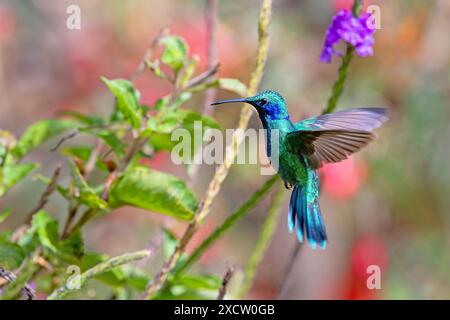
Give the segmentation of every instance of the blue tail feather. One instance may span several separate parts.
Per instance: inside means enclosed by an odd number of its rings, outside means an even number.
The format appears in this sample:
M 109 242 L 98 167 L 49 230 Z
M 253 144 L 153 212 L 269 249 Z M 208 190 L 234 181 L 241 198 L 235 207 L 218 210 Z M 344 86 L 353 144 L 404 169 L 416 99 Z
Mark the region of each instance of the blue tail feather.
M 303 201 L 304 196 L 303 191 L 301 188 L 296 188 L 298 189 L 296 201 L 296 210 L 297 226 L 296 231 L 297 229 L 297 237 L 300 242 L 303 242 L 304 237 L 303 234 L 303 227 L 304 221 L 303 214 L 304 210 Z
M 324 222 L 320 211 L 318 199 L 318 179 L 316 171 L 310 171 L 308 177 L 308 183 L 304 186 L 297 185 L 295 186 L 291 196 L 288 217 L 288 227 L 290 232 L 292 232 L 296 225 L 296 233 L 299 241 L 303 243 L 304 233 L 306 233 L 306 237 L 312 248 L 315 249 L 318 245 L 323 249 L 325 249 L 327 241 L 327 235 Z
M 294 189 L 291 195 L 289 207 L 288 216 L 288 229 L 290 233 L 292 233 L 294 229 L 295 225 L 295 220 L 296 210 L 297 200 L 296 202 L 298 190 L 299 189 L 295 188 Z

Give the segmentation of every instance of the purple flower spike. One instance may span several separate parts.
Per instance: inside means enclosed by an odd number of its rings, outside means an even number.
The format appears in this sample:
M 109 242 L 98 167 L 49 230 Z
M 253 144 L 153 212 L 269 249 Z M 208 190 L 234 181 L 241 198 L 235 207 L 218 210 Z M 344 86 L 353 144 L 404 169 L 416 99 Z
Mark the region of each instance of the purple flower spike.
M 320 57 L 320 61 L 330 63 L 333 55 L 342 56 L 342 53 L 334 49 L 334 45 L 342 39 L 345 42 L 352 45 L 355 49 L 357 54 L 362 57 L 373 55 L 373 46 L 375 42 L 374 36 L 375 28 L 368 20 L 370 18 L 370 14 L 366 14 L 360 17 L 355 18 L 349 10 L 340 10 L 333 18 L 327 32 L 321 56 Z

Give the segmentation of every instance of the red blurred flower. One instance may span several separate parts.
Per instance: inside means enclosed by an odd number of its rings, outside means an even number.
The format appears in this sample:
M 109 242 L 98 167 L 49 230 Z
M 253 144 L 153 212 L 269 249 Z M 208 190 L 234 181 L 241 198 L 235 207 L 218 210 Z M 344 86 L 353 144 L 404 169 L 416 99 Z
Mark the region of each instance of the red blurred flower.
M 322 182 L 323 190 L 334 198 L 344 200 L 353 197 L 358 190 L 365 177 L 366 167 L 363 162 L 356 161 L 354 158 L 350 157 L 349 158 L 338 163 L 330 164 L 325 164 L 320 171 L 323 177 Z
M 1 4 L 0 9 L 0 42 L 5 41 L 12 37 L 16 29 L 16 16 L 14 10 L 9 7 Z
M 332 3 L 335 10 L 336 11 L 343 10 L 341 9 L 346 9 L 350 10 L 352 8 L 354 1 L 355 0 L 333 0 Z M 370 5 L 370 1 L 363 1 L 363 10 L 365 11 L 368 5 Z
M 367 285 L 367 280 L 371 275 L 368 271 L 369 266 L 375 265 L 379 267 L 381 271 L 381 281 L 386 274 L 389 259 L 387 247 L 386 243 L 376 235 L 364 234 L 366 235 L 359 236 L 355 241 L 351 253 L 350 269 L 348 281 L 346 285 L 347 289 L 346 296 L 347 299 L 376 299 L 380 291 L 375 289 L 369 289 Z

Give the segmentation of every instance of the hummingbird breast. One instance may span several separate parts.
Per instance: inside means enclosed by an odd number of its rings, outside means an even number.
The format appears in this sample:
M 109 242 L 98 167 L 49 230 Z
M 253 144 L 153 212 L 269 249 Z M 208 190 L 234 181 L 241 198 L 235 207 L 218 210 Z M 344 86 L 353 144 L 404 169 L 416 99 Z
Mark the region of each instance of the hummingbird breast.
M 306 185 L 307 173 L 306 162 L 302 155 L 293 153 L 287 139 L 287 134 L 291 131 L 295 129 L 290 120 L 284 120 L 272 121 L 263 121 L 263 124 L 267 131 L 266 136 L 267 155 L 271 159 L 272 165 L 277 171 L 283 181 L 293 185 Z

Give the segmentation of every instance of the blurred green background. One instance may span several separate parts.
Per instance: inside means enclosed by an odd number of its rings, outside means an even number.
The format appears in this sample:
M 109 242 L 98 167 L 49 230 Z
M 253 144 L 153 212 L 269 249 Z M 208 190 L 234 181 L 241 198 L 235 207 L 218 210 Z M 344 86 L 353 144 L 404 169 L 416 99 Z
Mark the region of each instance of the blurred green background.
M 339 109 L 360 106 L 388 106 L 391 111 L 390 121 L 378 132 L 379 138 L 366 149 L 346 161 L 323 168 L 321 205 L 331 244 L 324 251 L 303 247 L 290 273 L 286 278 L 287 265 L 297 240 L 287 232 L 285 211 L 281 214 L 276 233 L 261 266 L 249 298 L 325 299 L 450 299 L 450 172 L 449 167 L 450 107 L 450 1 L 365 1 L 366 5 L 375 4 L 381 7 L 381 29 L 376 32 L 375 56 L 354 59 Z M 153 38 L 161 27 L 169 26 L 172 32 L 185 38 L 192 53 L 199 54 L 204 68 L 207 54 L 205 14 L 205 0 L 178 1 L 22 0 L 0 0 L 0 127 L 19 135 L 32 121 L 55 116 L 60 110 L 76 110 L 88 113 L 108 113 L 111 107 L 111 97 L 98 77 L 125 78 L 133 72 Z M 349 7 L 352 1 L 324 0 L 279 0 L 274 3 L 269 58 L 261 89 L 275 89 L 286 97 L 293 120 L 320 113 L 324 108 L 339 67 L 339 59 L 334 58 L 331 65 L 318 62 L 326 30 L 333 14 L 339 9 Z M 180 235 L 186 224 L 146 211 L 128 208 L 115 211 L 94 221 L 85 231 L 87 248 L 113 255 L 147 247 L 161 236 L 158 231 L 162 225 Z M 259 0 L 220 1 L 217 36 L 221 77 L 235 77 L 247 83 L 255 58 Z M 267 200 L 207 252 L 195 268 L 223 275 L 228 263 L 238 268 L 229 289 L 238 287 L 242 271 L 256 241 L 267 211 Z M 194 242 L 198 244 L 213 228 L 245 201 L 268 178 L 260 175 L 259 165 L 234 165 L 214 205 L 212 213 Z M 41 195 L 44 186 L 28 178 L 0 200 L 0 211 L 8 206 L 15 214 L 0 226 L 0 230 L 16 228 Z M 160 96 L 169 92 L 171 88 L 148 72 L 135 81 L 145 103 L 151 104 Z M 49 151 L 55 140 L 31 154 L 32 159 L 43 163 L 40 171 L 49 175 L 62 158 Z M 172 165 L 169 154 L 160 154 L 147 164 L 187 179 L 185 169 Z M 235 128 L 239 115 L 239 108 L 215 109 L 215 116 L 224 128 Z M 368 265 L 377 265 L 381 267 L 382 290 L 368 290 L 366 284 Z M 81 30 L 68 30 L 66 7 L 75 3 L 81 7 Z M 194 191 L 201 197 L 214 171 L 213 166 L 202 166 Z M 47 209 L 62 219 L 66 209 L 63 200 L 54 195 Z M 108 297 L 99 283 L 89 284 L 88 298 Z M 161 265 L 160 253 L 145 265 L 146 271 L 156 272 Z M 186 104 L 190 108 L 202 111 L 203 97 L 199 96 Z M 249 127 L 260 128 L 260 122 L 254 115 Z M 231 97 L 228 93 L 219 92 L 220 98 Z

